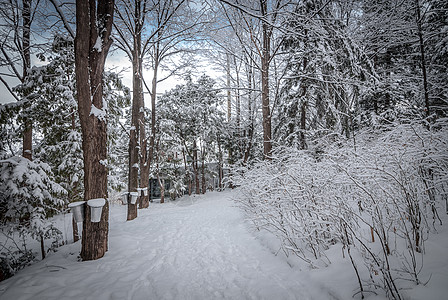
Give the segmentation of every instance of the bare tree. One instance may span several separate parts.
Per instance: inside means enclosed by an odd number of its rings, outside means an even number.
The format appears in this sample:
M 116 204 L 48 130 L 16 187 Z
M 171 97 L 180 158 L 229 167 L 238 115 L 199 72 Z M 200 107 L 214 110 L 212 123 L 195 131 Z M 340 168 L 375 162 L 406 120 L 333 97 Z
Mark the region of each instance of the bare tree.
M 192 51 L 193 47 L 188 48 L 184 46 L 191 43 L 189 42 L 195 39 L 192 34 L 199 31 L 197 28 L 200 23 L 199 17 L 195 13 L 194 9 L 189 8 L 186 0 L 180 0 L 176 1 L 161 1 L 154 9 L 151 14 L 152 28 L 157 28 L 151 35 L 154 39 L 146 41 L 143 52 L 148 56 L 149 65 L 152 70 L 152 76 L 151 87 L 146 86 L 151 99 L 151 132 L 149 148 L 149 161 L 148 168 L 143 176 L 149 180 L 149 167 L 154 164 L 157 155 L 155 152 L 157 148 L 156 145 L 158 131 L 157 120 L 157 108 L 156 104 L 157 96 L 157 88 L 158 84 L 174 75 L 178 75 L 180 71 L 190 64 L 184 60 L 179 63 L 175 63 L 171 58 L 181 54 L 185 55 Z M 160 180 L 159 168 L 157 164 L 156 169 L 157 181 L 162 192 L 164 191 L 164 180 Z M 160 72 L 164 65 L 163 63 L 168 61 L 172 66 L 164 69 L 168 72 L 166 76 L 160 77 Z M 163 196 L 161 201 L 163 204 Z
M 254 49 L 254 53 L 259 57 L 257 62 L 246 48 L 246 57 L 250 58 L 255 68 L 260 71 L 261 79 L 261 93 L 262 115 L 263 137 L 263 155 L 264 159 L 269 159 L 272 149 L 272 142 L 271 123 L 272 119 L 270 97 L 271 97 L 270 76 L 269 74 L 272 61 L 278 53 L 281 43 L 275 43 L 274 31 L 278 28 L 278 23 L 281 15 L 288 7 L 290 3 L 280 0 L 268 1 L 270 0 L 262 0 L 252 3 L 252 2 L 220 0 L 226 13 L 229 22 L 236 34 L 239 41 L 244 45 L 250 45 L 249 49 Z M 239 19 L 245 25 L 244 29 L 248 34 L 248 39 L 241 35 L 237 22 Z M 254 27 L 252 22 L 248 19 L 257 20 L 259 25 Z M 236 10 L 236 14 L 227 13 L 231 9 Z M 261 26 L 261 31 L 256 29 Z M 233 17 L 237 16 L 238 20 Z
M 142 74 L 143 70 L 142 63 L 142 36 L 145 23 L 147 8 L 147 1 L 138 0 L 133 3 L 126 1 L 119 2 L 116 6 L 117 19 L 119 23 L 115 24 L 115 28 L 118 34 L 117 39 L 118 47 L 125 52 L 132 63 L 133 95 L 131 114 L 131 126 L 129 142 L 129 157 L 128 188 L 128 192 L 136 192 L 139 187 L 144 188 L 148 188 L 148 180 L 139 180 L 139 169 L 143 174 L 147 162 L 145 126 L 144 104 Z M 134 220 L 137 216 L 137 203 L 133 204 L 128 201 L 128 211 L 127 220 Z M 140 200 L 140 207 L 148 207 L 148 196 L 143 196 Z
M 133 95 L 131 125 L 129 148 L 129 171 L 128 188 L 130 192 L 135 192 L 137 188 L 148 188 L 150 166 L 154 156 L 156 123 L 156 109 L 155 105 L 158 76 L 160 62 L 166 55 L 166 47 L 163 43 L 167 32 L 171 34 L 169 21 L 174 17 L 185 0 L 175 1 L 159 1 L 139 0 L 132 3 L 125 1 L 121 1 L 117 4 L 116 9 L 118 22 L 115 26 L 117 34 L 117 47 L 126 53 L 128 57 L 132 62 L 133 84 Z M 149 53 L 152 57 L 153 77 L 151 89 L 147 87 L 151 97 L 151 131 L 150 144 L 148 150 L 148 138 L 146 132 L 146 125 L 144 105 L 143 87 L 145 83 L 143 77 L 143 60 Z M 137 217 L 137 204 L 128 203 L 128 221 Z M 139 200 L 139 208 L 145 208 L 149 207 L 149 196 L 141 196 Z M 149 19 L 154 21 L 149 23 Z M 132 39 L 132 44 L 128 41 Z

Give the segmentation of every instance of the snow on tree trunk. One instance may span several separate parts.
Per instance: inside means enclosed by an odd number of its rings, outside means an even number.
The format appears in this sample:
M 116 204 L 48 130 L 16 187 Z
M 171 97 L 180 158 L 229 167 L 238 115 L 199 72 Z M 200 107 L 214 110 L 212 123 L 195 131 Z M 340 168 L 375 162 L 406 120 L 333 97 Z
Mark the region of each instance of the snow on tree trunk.
M 263 137 L 263 155 L 264 159 L 269 159 L 272 150 L 271 131 L 271 114 L 270 110 L 269 89 L 269 76 L 270 52 L 270 43 L 271 35 L 272 31 L 265 20 L 263 20 L 262 25 L 263 44 L 261 60 L 261 73 L 262 95 Z M 267 1 L 262 1 L 261 9 L 263 17 L 267 15 Z
M 133 97 L 132 104 L 131 127 L 129 146 L 129 166 L 128 189 L 129 192 L 136 192 L 139 185 L 139 161 L 140 152 L 139 154 L 140 147 L 139 143 L 140 129 L 140 110 L 142 109 L 141 105 L 143 101 L 142 98 L 141 76 L 140 59 L 140 44 L 139 35 L 134 36 L 134 45 L 132 62 L 133 74 Z M 133 204 L 128 201 L 128 207 L 127 220 L 134 220 L 137 216 L 137 203 Z
M 205 169 L 205 159 L 203 155 L 202 154 L 201 165 L 201 174 L 202 194 L 205 194 L 206 192 L 206 186 Z
M 110 38 L 114 9 L 114 0 L 98 2 L 92 0 L 78 0 L 76 4 L 76 24 L 75 57 L 76 76 L 79 114 L 83 139 L 84 175 L 84 199 L 107 198 L 107 133 L 106 114 L 107 104 L 103 99 L 103 92 L 102 79 L 106 57 L 112 42 Z M 86 205 L 83 227 L 81 257 L 84 261 L 102 258 L 108 249 L 108 228 L 109 206 L 107 200 L 102 210 L 101 222 L 95 223 L 90 222 L 91 209 Z M 101 41 L 102 49 L 94 48 L 99 38 Z
M 196 141 L 194 141 L 193 148 L 193 162 L 192 160 L 194 174 L 195 182 L 195 194 L 200 194 L 199 172 L 198 167 L 198 154 L 197 145 Z
M 23 47 L 23 84 L 27 79 L 28 75 L 28 71 L 31 67 L 30 48 L 30 32 L 32 19 L 31 18 L 31 0 L 24 0 L 23 3 L 22 18 L 23 16 L 23 35 L 22 39 Z M 23 144 L 23 157 L 32 160 L 32 121 L 28 118 L 24 118 Z

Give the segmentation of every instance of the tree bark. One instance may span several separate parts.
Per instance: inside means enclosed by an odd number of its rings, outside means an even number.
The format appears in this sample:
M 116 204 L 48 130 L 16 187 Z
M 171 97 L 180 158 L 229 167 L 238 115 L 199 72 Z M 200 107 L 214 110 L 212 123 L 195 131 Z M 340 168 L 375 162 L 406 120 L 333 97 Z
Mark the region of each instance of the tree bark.
M 248 110 L 249 124 L 247 140 L 248 138 L 248 144 L 244 154 L 243 164 L 246 164 L 249 158 L 253 142 L 254 128 L 254 122 L 252 106 L 253 104 L 253 100 L 252 81 L 254 80 L 253 76 L 253 72 L 252 57 L 249 57 L 248 61 L 249 61 L 247 80 L 248 78 Z
M 143 174 L 149 167 L 147 161 L 145 127 L 144 104 L 142 78 L 142 55 L 141 46 L 142 38 L 141 38 L 143 22 L 142 17 L 142 0 L 136 0 L 134 8 L 134 24 L 133 41 L 132 58 L 133 80 L 133 98 L 132 105 L 131 128 L 129 151 L 129 169 L 128 192 L 137 192 L 137 188 L 142 187 L 147 187 L 149 182 L 147 178 L 142 178 Z M 128 202 L 128 209 L 127 220 L 134 220 L 137 216 L 137 207 L 148 206 L 150 202 L 146 201 L 148 197 L 142 197 L 139 193 L 138 201 L 134 204 Z M 140 181 L 139 178 L 139 171 L 140 173 Z M 149 170 L 148 175 L 149 178 Z
M 45 259 L 46 255 L 45 251 L 44 238 L 44 237 L 41 233 L 40 240 L 41 252 L 42 260 Z
M 301 110 L 300 129 L 300 149 L 303 150 L 307 148 L 305 136 L 306 124 L 306 114 L 307 100 L 306 102 L 303 98 L 301 105 Z
M 129 154 L 129 163 L 128 186 L 128 192 L 136 192 L 138 185 L 138 172 L 139 166 L 138 164 L 139 158 L 137 138 L 138 136 L 136 124 L 136 120 L 131 121 L 132 126 L 130 131 Z M 137 216 L 137 204 L 132 204 L 128 200 L 127 220 L 134 220 Z M 134 106 L 132 110 L 133 110 L 131 119 L 134 119 Z
M 218 144 L 218 185 L 220 192 L 222 189 L 223 169 L 223 154 L 221 148 L 221 144 L 218 137 L 217 146 Z
M 195 194 L 200 194 L 199 174 L 198 165 L 198 153 L 196 141 L 194 141 L 193 146 L 193 166 L 195 181 Z
M 24 0 L 23 3 L 22 15 L 23 21 L 22 43 L 23 49 L 23 72 L 22 83 L 26 83 L 28 75 L 29 69 L 31 68 L 30 47 L 30 43 L 31 21 L 32 23 L 31 14 L 31 0 Z M 23 144 L 23 151 L 22 156 L 32 161 L 32 121 L 28 118 L 24 118 Z
M 263 138 L 263 159 L 270 159 L 272 149 L 271 130 L 271 114 L 270 110 L 269 87 L 269 75 L 270 53 L 270 42 L 271 36 L 269 26 L 266 20 L 262 19 L 262 34 L 263 42 L 261 62 L 261 69 L 262 98 Z M 267 17 L 267 0 L 261 0 L 261 9 L 263 17 Z
M 418 31 L 419 42 L 420 50 L 420 56 L 422 72 L 422 77 L 424 90 L 425 112 L 425 116 L 428 118 L 430 115 L 430 111 L 429 96 L 428 87 L 427 74 L 425 58 L 425 51 L 421 21 L 420 4 L 418 0 L 415 0 L 416 10 L 416 20 Z
M 205 194 L 206 192 L 206 186 L 205 169 L 205 159 L 203 153 L 201 156 L 201 172 L 202 194 Z
M 190 173 L 188 169 L 187 162 L 186 158 L 185 149 L 182 149 L 182 151 L 184 163 L 185 172 L 188 177 L 188 195 L 191 196 L 192 190 L 192 182 Z
M 144 12 L 142 8 L 142 0 L 137 0 L 135 10 L 137 21 L 135 25 L 136 27 L 136 54 L 138 58 L 138 72 L 133 74 L 139 80 L 136 83 L 134 93 L 138 93 L 139 102 L 139 124 L 140 152 L 140 187 L 147 189 L 149 184 L 149 173 L 150 163 L 148 159 L 146 131 L 146 121 L 144 107 L 145 109 L 143 90 L 143 68 L 141 44 L 142 40 L 141 36 L 144 22 Z M 144 193 L 139 199 L 139 208 L 149 208 L 149 193 L 145 197 Z
M 77 0 L 76 5 L 76 27 L 75 50 L 75 61 L 78 103 L 78 109 L 83 137 L 84 179 L 84 199 L 107 198 L 107 132 L 106 117 L 104 109 L 102 80 L 105 61 L 112 42 L 110 38 L 114 9 L 114 0 L 96 2 L 92 0 Z M 90 220 L 91 212 L 90 207 L 86 205 L 83 227 L 81 257 L 84 261 L 102 258 L 108 249 L 108 228 L 109 206 L 107 201 L 103 208 L 100 222 L 94 224 Z M 100 41 L 102 47 L 97 47 Z
M 226 53 L 227 64 L 226 65 L 227 77 L 226 75 L 227 85 L 227 121 L 230 122 L 231 118 L 231 88 L 230 84 L 231 80 L 230 67 L 230 54 L 228 53 Z
M 159 42 L 157 42 L 155 51 L 154 52 L 154 66 L 152 83 L 151 90 L 151 132 L 149 149 L 148 166 L 147 172 L 148 174 L 148 181 L 149 179 L 149 175 L 150 167 L 153 162 L 155 148 L 156 130 L 157 129 L 156 122 L 156 103 L 157 87 L 159 59 Z
M 79 236 L 78 227 L 76 222 L 73 217 L 72 219 L 72 223 L 73 233 L 73 242 L 75 243 L 79 240 Z

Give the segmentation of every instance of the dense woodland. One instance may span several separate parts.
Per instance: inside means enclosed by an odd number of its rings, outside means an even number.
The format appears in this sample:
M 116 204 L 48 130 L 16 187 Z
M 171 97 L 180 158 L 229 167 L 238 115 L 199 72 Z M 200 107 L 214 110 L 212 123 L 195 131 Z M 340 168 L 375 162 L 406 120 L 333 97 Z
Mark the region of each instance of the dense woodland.
M 329 263 L 324 252 L 332 245 L 340 244 L 351 260 L 359 281 L 359 296 L 371 287 L 382 287 L 389 298 L 402 299 L 397 277 L 420 283 L 419 270 L 423 265 L 425 243 L 442 224 L 439 215 L 448 211 L 448 2 L 440 0 L 258 0 L 164 0 L 67 1 L 1 0 L 0 5 L 0 81 L 9 93 L 0 107 L 0 224 L 6 240 L 18 232 L 22 239 L 11 246 L 0 245 L 0 279 L 10 276 L 50 250 L 66 243 L 48 218 L 67 210 L 68 203 L 99 198 L 111 199 L 125 192 L 141 192 L 136 203 L 127 202 L 128 220 L 138 219 L 138 210 L 148 208 L 153 194 L 143 192 L 158 184 L 160 202 L 214 189 L 241 188 L 241 197 L 237 201 L 244 209 L 256 228 L 270 231 L 280 239 L 285 253 L 299 256 L 305 265 L 322 269 Z M 100 223 L 84 221 L 81 235 L 73 222 L 74 240 L 82 236 L 81 259 L 88 260 L 101 258 L 107 250 L 109 201 L 105 202 Z M 110 69 L 106 60 L 112 53 L 125 59 L 132 78 L 132 87 L 123 83 L 124 70 Z M 40 256 L 27 248 L 26 240 L 30 237 L 42 243 Z M 159 92 L 159 85 L 174 78 L 178 82 L 166 91 Z M 361 279 L 360 267 L 378 276 Z M 90 207 L 85 205 L 85 219 L 90 219 Z M 372 246 L 368 241 L 380 241 Z

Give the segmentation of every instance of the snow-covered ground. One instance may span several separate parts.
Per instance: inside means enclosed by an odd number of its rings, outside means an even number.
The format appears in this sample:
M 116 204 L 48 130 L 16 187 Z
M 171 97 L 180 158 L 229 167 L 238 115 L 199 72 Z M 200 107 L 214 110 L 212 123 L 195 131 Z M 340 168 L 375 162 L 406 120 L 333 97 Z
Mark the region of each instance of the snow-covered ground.
M 333 262 L 329 267 L 316 270 L 301 269 L 300 264 L 292 258 L 286 259 L 282 254 L 276 255 L 275 241 L 269 235 L 251 231 L 241 211 L 232 201 L 232 197 L 238 197 L 238 190 L 208 193 L 204 195 L 187 197 L 163 204 L 153 203 L 147 210 L 139 210 L 137 219 L 126 223 L 126 206 L 111 205 L 109 244 L 109 250 L 103 258 L 95 261 L 79 262 L 80 242 L 59 248 L 58 252 L 49 255 L 46 259 L 27 268 L 0 284 L 0 299 L 6 300 L 33 299 L 227 299 L 351 299 L 357 286 L 348 258 L 343 261 L 340 248 L 331 249 L 329 254 Z M 448 259 L 441 259 L 446 251 L 448 233 L 440 234 L 442 241 L 431 249 L 438 259 L 426 260 L 436 274 L 427 286 L 415 288 L 406 293 L 409 299 L 441 299 L 448 294 Z M 371 295 L 368 299 L 381 299 Z

